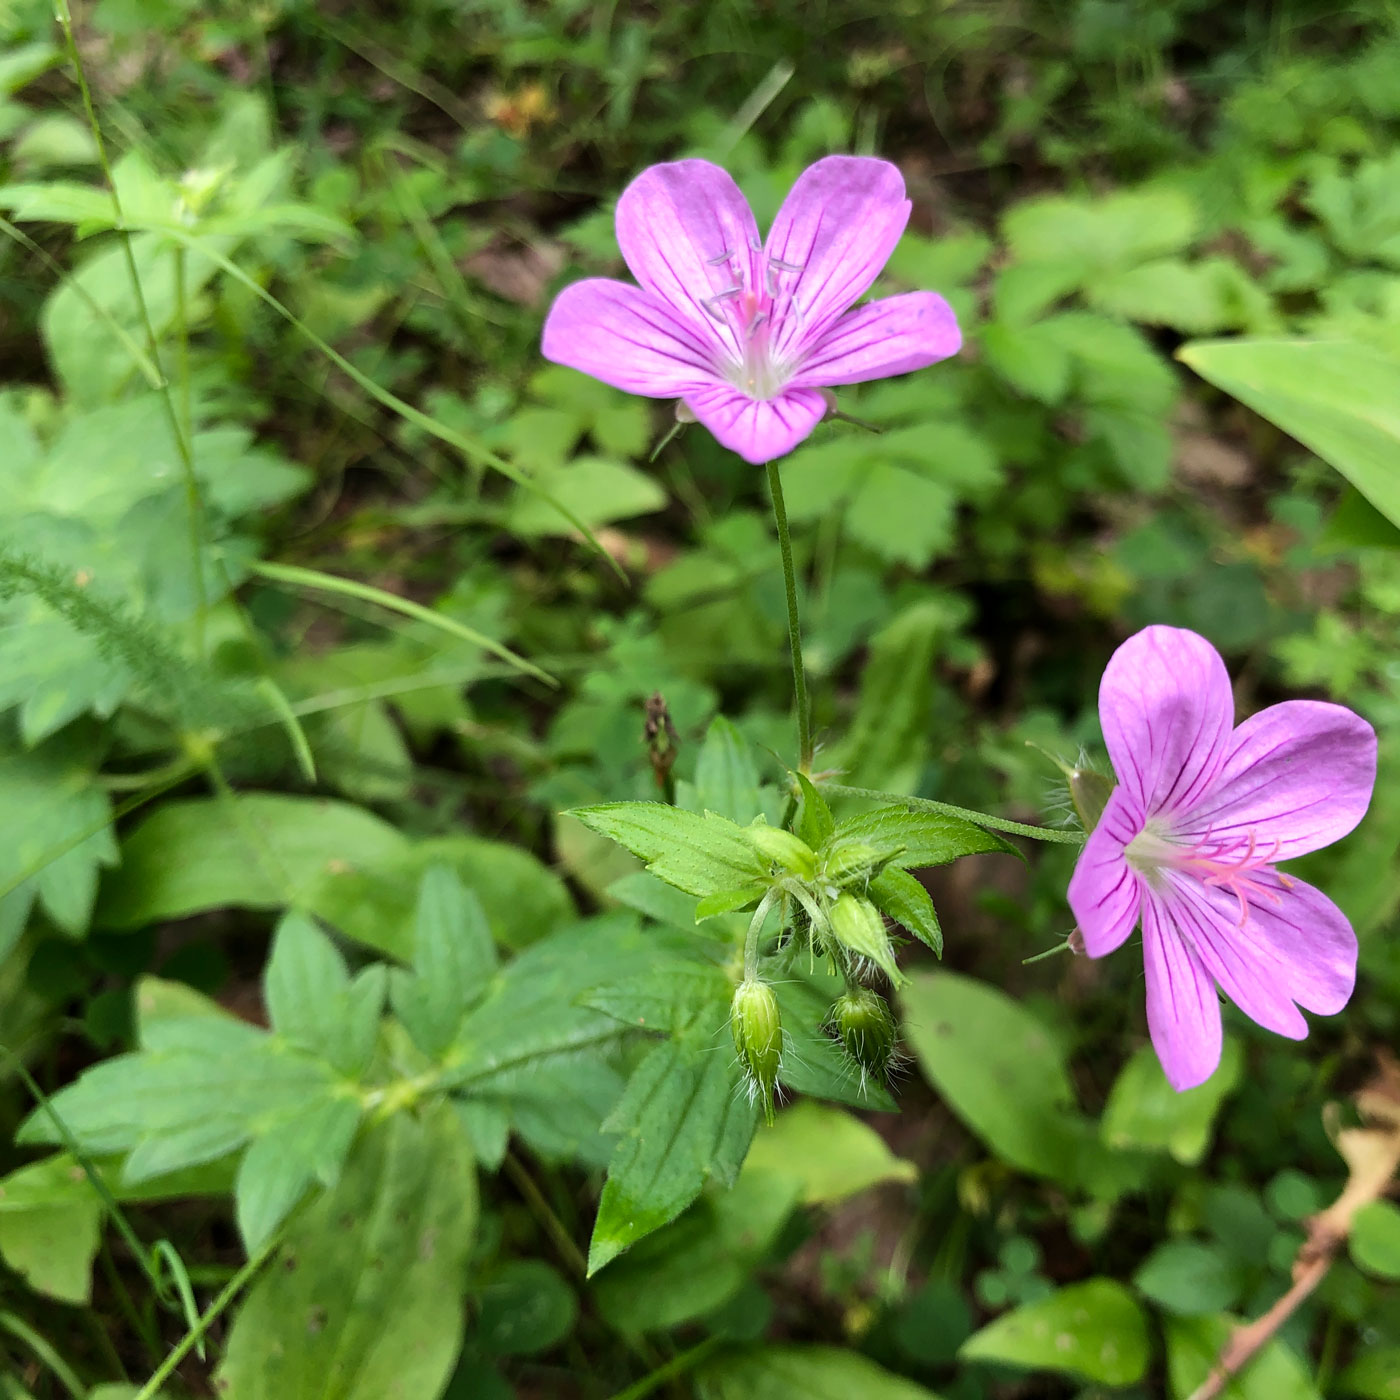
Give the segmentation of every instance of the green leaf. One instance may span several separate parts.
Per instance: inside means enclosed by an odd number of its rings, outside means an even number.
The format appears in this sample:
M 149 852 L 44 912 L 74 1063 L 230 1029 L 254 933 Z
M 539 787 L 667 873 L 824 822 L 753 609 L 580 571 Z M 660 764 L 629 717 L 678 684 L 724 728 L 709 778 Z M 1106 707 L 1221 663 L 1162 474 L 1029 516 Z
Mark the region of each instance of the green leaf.
M 1364 1350 L 1349 1364 L 1336 1381 L 1336 1387 L 1343 1394 L 1356 1396 L 1364 1400 L 1400 1400 L 1400 1345 Z
M 932 900 L 924 886 L 905 870 L 891 865 L 869 882 L 867 894 L 881 911 L 918 938 L 941 958 L 943 950 L 942 932 Z
M 736 1294 L 770 1249 L 797 1202 L 798 1184 L 793 1177 L 746 1166 L 733 1188 L 708 1193 L 685 1214 L 633 1248 L 626 1257 L 615 1262 L 593 1285 L 594 1298 L 604 1321 L 628 1335 L 671 1328 L 715 1310 Z
M 91 1268 L 99 1246 L 104 1209 L 96 1193 L 89 1190 L 86 1196 L 57 1205 L 39 1206 L 24 1210 L 0 1209 L 0 1257 L 35 1291 L 69 1304 L 87 1304 L 91 1296 Z
M 694 787 L 694 810 L 714 812 L 747 826 L 762 809 L 759 796 L 757 768 L 748 744 L 732 723 L 718 715 L 711 723 L 697 760 Z
M 871 641 L 869 657 L 861 674 L 859 702 L 847 738 L 840 747 L 836 765 L 852 773 L 852 784 L 899 790 L 916 787 L 927 755 L 932 699 L 932 677 L 936 643 L 949 632 L 952 619 L 947 602 L 936 598 L 916 604 L 896 615 Z
M 862 1109 L 892 1112 L 897 1106 L 884 1086 L 852 1072 L 851 1065 L 835 1042 L 821 1030 L 839 988 L 822 993 L 799 976 L 791 976 L 773 986 L 781 1014 L 784 1046 L 779 1082 L 790 1091 Z
M 117 850 L 111 827 L 111 803 L 93 775 L 94 747 L 69 730 L 26 752 L 0 753 L 0 889 L 27 910 L 36 894 L 47 915 L 70 937 L 86 933 L 97 891 L 100 868 L 116 863 Z M 9 950 L 0 945 L 0 959 Z
M 1237 1302 L 1248 1281 L 1234 1260 L 1218 1247 L 1191 1240 L 1173 1240 L 1159 1245 L 1133 1275 L 1133 1284 L 1139 1291 L 1170 1312 L 1183 1316 L 1197 1316 L 1221 1312 Z
M 980 1329 L 959 1349 L 959 1358 L 1005 1363 L 1029 1369 L 1065 1372 L 1111 1386 L 1132 1385 L 1144 1376 L 1150 1357 L 1150 1343 L 1141 1308 L 1124 1285 L 1105 1277 L 1067 1286 L 1046 1297 L 1013 1310 Z
M 903 847 L 889 864 L 904 870 L 944 864 L 963 855 L 988 852 L 1006 852 L 1017 855 L 1015 847 L 1001 837 L 961 818 L 943 814 L 892 806 L 877 809 L 842 821 L 837 828 L 837 837 L 862 840 L 881 847 Z
M 1177 356 L 1209 382 L 1233 395 L 1330 463 L 1394 524 L 1400 524 L 1400 365 L 1396 358 L 1359 342 L 1343 340 L 1237 340 L 1196 342 L 1182 348 Z
M 1354 1215 L 1348 1240 L 1351 1257 L 1359 1268 L 1384 1279 L 1400 1279 L 1400 1208 L 1388 1201 L 1372 1201 L 1362 1206 Z
M 622 1135 L 611 1162 L 591 1240 L 588 1265 L 590 1276 L 634 1243 L 672 1219 L 695 1199 L 708 1178 L 716 1171 L 717 1154 L 733 1119 L 752 1128 L 754 1108 L 739 1092 L 727 1047 L 668 1040 L 655 1045 L 634 1073 L 621 1100 L 606 1126 Z
M 455 1112 L 441 1103 L 418 1117 L 403 1111 L 376 1126 L 356 1147 L 337 1186 L 306 1209 L 238 1312 L 215 1385 L 232 1400 L 357 1400 L 433 1400 L 446 1385 L 461 1346 L 464 1322 L 462 1294 L 477 1212 L 475 1173 L 470 1150 Z
M 797 833 L 814 850 L 818 850 L 833 836 L 835 825 L 830 808 L 825 799 L 805 774 L 799 772 L 795 775 L 802 797 L 802 801 Z
M 423 876 L 417 912 L 413 975 L 394 979 L 394 1008 L 420 1050 L 435 1058 L 452 1042 L 470 1006 L 481 997 L 497 965 L 497 954 L 481 903 L 449 867 L 433 866 Z
M 666 493 L 653 477 L 625 463 L 599 457 L 581 456 L 565 464 L 543 467 L 533 475 L 537 491 L 530 492 L 518 487 L 516 498 L 506 517 L 507 528 L 519 536 L 577 536 L 579 521 L 592 528 L 660 510 L 668 503 Z M 573 518 L 561 512 L 558 506 L 564 507 Z
M 495 1272 L 477 1296 L 476 1340 L 486 1354 L 498 1356 L 529 1356 L 548 1351 L 564 1340 L 572 1331 L 578 1315 L 578 1302 L 573 1290 L 555 1269 L 540 1260 L 511 1260 Z
M 704 897 L 695 904 L 694 917 L 697 924 L 721 915 L 744 909 L 758 902 L 766 892 L 767 887 L 755 884 L 738 890 L 724 891 Z
M 786 1345 L 756 1347 L 726 1354 L 709 1361 L 695 1373 L 699 1400 L 837 1400 L 938 1400 L 934 1394 L 918 1384 L 890 1373 L 860 1353 L 835 1347 Z
M 314 1181 L 331 1187 L 337 1179 L 360 1120 L 360 1105 L 352 1098 L 327 1098 L 307 1104 L 303 1111 L 276 1124 L 252 1143 L 240 1162 L 234 1190 L 237 1224 L 247 1252 L 252 1256 L 275 1231 Z
M 580 1002 L 639 1029 L 675 1034 L 694 1024 L 710 1027 L 724 1024 L 735 987 L 727 971 L 717 965 L 668 960 L 663 965 L 648 968 L 608 984 L 589 989 L 580 995 Z
M 918 1179 L 918 1169 L 914 1163 L 895 1156 L 883 1138 L 870 1127 L 844 1110 L 809 1101 L 799 1101 L 779 1114 L 774 1126 L 757 1135 L 746 1159 L 744 1171 L 766 1171 L 793 1181 L 804 1205 L 832 1205 L 880 1183 L 892 1182 L 912 1183 Z
M 1169 1392 L 1172 1400 L 1186 1400 L 1206 1381 L 1239 1322 L 1228 1315 L 1204 1318 L 1167 1318 L 1165 1322 Z M 1275 1336 L 1264 1345 L 1232 1382 L 1227 1392 L 1231 1400 L 1320 1400 L 1319 1392 L 1311 1381 L 1307 1367 L 1285 1343 Z
M 958 974 L 915 972 L 900 997 L 904 1033 L 926 1077 L 973 1132 L 1001 1159 L 1022 1171 L 1074 1182 L 1079 1160 L 1079 1121 L 1070 1109 L 1074 1097 L 1060 1047 L 1031 1013 L 996 989 Z
M 1114 1083 L 1100 1123 L 1101 1140 L 1112 1149 L 1130 1148 L 1167 1152 L 1183 1165 L 1192 1166 L 1203 1160 L 1210 1143 L 1214 1122 L 1224 1101 L 1238 1084 L 1243 1066 L 1243 1056 L 1237 1041 L 1226 1039 L 1219 1068 L 1205 1084 L 1180 1094 L 1171 1087 L 1150 1044 L 1142 1047 L 1127 1061 Z
M 305 916 L 294 911 L 284 916 L 274 934 L 270 956 L 263 973 L 264 997 L 273 1030 L 292 1045 L 326 1057 L 328 1043 L 336 1030 L 336 1004 L 347 992 L 350 980 L 345 962 L 329 938 Z
M 457 836 L 413 843 L 387 822 L 352 804 L 273 794 L 249 794 L 230 799 L 190 799 L 166 802 L 122 843 L 122 867 L 105 880 L 99 894 L 97 921 L 103 928 L 130 929 L 224 907 L 279 909 L 291 906 L 316 915 L 350 937 L 406 960 L 412 956 L 416 899 L 423 872 L 434 864 L 448 864 L 480 899 L 488 921 L 507 946 L 522 946 L 556 929 L 572 911 L 563 883 L 525 850 L 476 837 Z
M 591 829 L 609 837 L 646 861 L 649 871 L 693 896 L 704 896 L 766 881 L 767 865 L 735 822 L 714 813 L 696 814 L 658 802 L 621 802 L 576 809 L 571 814 Z

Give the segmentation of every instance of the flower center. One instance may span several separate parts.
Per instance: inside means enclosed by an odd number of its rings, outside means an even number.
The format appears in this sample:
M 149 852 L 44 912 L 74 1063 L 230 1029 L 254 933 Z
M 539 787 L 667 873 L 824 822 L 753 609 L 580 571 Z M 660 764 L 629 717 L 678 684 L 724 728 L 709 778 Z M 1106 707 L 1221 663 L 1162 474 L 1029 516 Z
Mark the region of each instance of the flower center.
M 738 353 L 721 368 L 726 379 L 747 396 L 756 400 L 768 400 L 779 394 L 790 376 L 792 366 L 778 359 L 773 350 L 774 333 L 787 320 L 801 316 L 793 295 L 797 276 L 803 267 L 766 254 L 758 247 L 735 251 L 726 250 L 707 262 L 728 280 L 718 291 L 699 301 L 706 314 L 727 330 Z
M 1208 831 L 1199 838 L 1185 839 L 1158 822 L 1149 821 L 1125 848 L 1124 854 L 1131 867 L 1150 883 L 1157 884 L 1163 869 L 1181 870 L 1208 885 L 1228 889 L 1238 899 L 1241 925 L 1247 920 L 1249 901 L 1262 899 L 1274 904 L 1279 903 L 1279 891 L 1254 876 L 1265 873 L 1288 889 L 1294 882 L 1271 867 L 1281 844 L 1276 840 L 1267 848 L 1261 848 L 1255 829 L 1218 838 Z

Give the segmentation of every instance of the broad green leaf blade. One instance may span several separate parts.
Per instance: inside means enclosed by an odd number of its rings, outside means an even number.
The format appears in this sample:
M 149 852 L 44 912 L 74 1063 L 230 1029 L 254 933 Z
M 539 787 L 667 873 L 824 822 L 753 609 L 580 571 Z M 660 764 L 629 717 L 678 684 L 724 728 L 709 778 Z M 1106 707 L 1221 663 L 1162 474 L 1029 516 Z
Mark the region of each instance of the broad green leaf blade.
M 752 1107 L 739 1096 L 728 1046 L 669 1040 L 657 1044 L 637 1068 L 607 1126 L 623 1135 L 610 1165 L 590 1245 L 589 1274 L 595 1273 L 631 1245 L 674 1218 L 693 1201 L 714 1171 L 717 1153 L 731 1115 L 742 1115 L 751 1123 Z
M 564 1340 L 573 1329 L 578 1313 L 578 1300 L 572 1288 L 556 1270 L 539 1259 L 510 1260 L 493 1273 L 475 1299 L 477 1344 L 488 1354 L 499 1356 L 528 1356 L 548 1351 Z
M 60 1205 L 37 1206 L 24 1211 L 0 1211 L 0 1258 L 35 1291 L 66 1303 L 84 1305 L 91 1299 L 91 1268 L 98 1249 L 104 1209 L 96 1193 L 89 1190 L 86 1196 Z
M 1100 1123 L 1101 1140 L 1112 1149 L 1130 1148 L 1168 1152 L 1182 1165 L 1193 1166 L 1203 1159 L 1210 1143 L 1215 1118 L 1225 1099 L 1238 1084 L 1244 1059 L 1237 1040 L 1226 1039 L 1220 1067 L 1205 1084 L 1183 1093 L 1176 1092 L 1166 1079 L 1152 1046 L 1142 1046 L 1123 1067 L 1113 1086 Z
M 890 863 L 897 868 L 914 869 L 946 863 L 963 855 L 990 852 L 1007 852 L 1017 855 L 1016 849 L 1001 837 L 969 821 L 950 815 L 891 806 L 878 809 L 841 821 L 836 828 L 837 837 L 863 840 L 882 847 L 902 847 L 901 851 Z
M 897 1157 L 877 1132 L 845 1110 L 802 1100 L 780 1113 L 774 1126 L 756 1137 L 745 1162 L 745 1176 L 751 1171 L 766 1171 L 794 1182 L 804 1205 L 832 1205 L 880 1183 L 891 1182 L 912 1183 L 918 1179 L 918 1169 L 913 1162 Z
M 692 1024 L 713 1027 L 724 1024 L 735 987 L 726 970 L 716 965 L 668 960 L 664 965 L 646 969 L 614 982 L 589 989 L 580 995 L 580 1002 L 639 1029 L 677 1034 Z
M 1146 1323 L 1141 1307 L 1122 1284 L 1108 1278 L 1096 1278 L 1060 1289 L 1051 1296 L 1015 1309 L 980 1329 L 959 1349 L 960 1358 L 1006 1363 L 1034 1370 L 1065 1372 L 1113 1387 L 1131 1385 L 1142 1378 L 1151 1355 Z
M 890 1373 L 862 1354 L 836 1347 L 784 1345 L 748 1348 L 708 1361 L 696 1374 L 699 1400 L 829 1400 L 938 1400 L 934 1393 L 913 1382 Z
M 628 1335 L 674 1327 L 714 1310 L 735 1294 L 764 1258 L 797 1203 L 798 1184 L 792 1177 L 746 1166 L 733 1188 L 708 1193 L 681 1217 L 643 1241 L 604 1272 L 593 1284 L 595 1302 L 605 1321 Z
M 1373 1201 L 1359 1208 L 1354 1217 L 1348 1241 L 1351 1258 L 1362 1269 L 1383 1279 L 1400 1279 L 1400 1208 L 1388 1201 Z
M 1249 1273 L 1221 1247 L 1193 1240 L 1170 1240 L 1158 1245 L 1133 1275 L 1134 1286 L 1142 1293 L 1168 1311 L 1181 1316 L 1196 1316 L 1219 1313 L 1234 1305 L 1249 1282 Z
M 1400 1400 L 1400 1345 L 1379 1347 L 1361 1352 L 1346 1368 L 1337 1379 L 1336 1387 L 1341 1394 L 1358 1397 L 1362 1400 Z
M 736 823 L 715 813 L 697 814 L 656 802 L 620 802 L 573 810 L 571 814 L 593 830 L 614 840 L 644 860 L 653 874 L 688 893 L 701 897 L 765 881 L 767 866 Z
M 238 1312 L 217 1383 L 228 1400 L 433 1400 L 447 1383 L 463 1338 L 465 1268 L 477 1215 L 475 1172 L 470 1151 L 456 1113 L 441 1103 L 419 1118 L 404 1111 L 377 1125 L 356 1147 L 337 1186 L 309 1206 Z
M 998 1157 L 1023 1171 L 1074 1182 L 1080 1141 L 1069 1107 L 1074 1097 L 1060 1048 L 1035 1017 L 1000 991 L 972 979 L 947 973 L 915 973 L 900 998 L 904 1033 L 924 1073 L 958 1115 Z
M 1182 347 L 1177 356 L 1209 382 L 1236 397 L 1333 465 L 1390 521 L 1400 526 L 1400 360 L 1362 343 L 1344 340 L 1247 340 L 1199 341 Z

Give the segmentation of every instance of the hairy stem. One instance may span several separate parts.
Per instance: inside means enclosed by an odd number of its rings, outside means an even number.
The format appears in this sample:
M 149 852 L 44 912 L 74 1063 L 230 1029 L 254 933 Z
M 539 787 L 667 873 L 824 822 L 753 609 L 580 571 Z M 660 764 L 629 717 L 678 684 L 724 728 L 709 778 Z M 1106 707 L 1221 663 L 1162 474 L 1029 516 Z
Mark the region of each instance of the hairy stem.
M 810 707 L 802 655 L 796 578 L 785 502 L 777 463 L 769 461 L 766 468 L 780 547 L 786 592 L 789 637 L 794 683 L 794 694 L 799 734 L 800 770 L 810 772 L 813 753 Z

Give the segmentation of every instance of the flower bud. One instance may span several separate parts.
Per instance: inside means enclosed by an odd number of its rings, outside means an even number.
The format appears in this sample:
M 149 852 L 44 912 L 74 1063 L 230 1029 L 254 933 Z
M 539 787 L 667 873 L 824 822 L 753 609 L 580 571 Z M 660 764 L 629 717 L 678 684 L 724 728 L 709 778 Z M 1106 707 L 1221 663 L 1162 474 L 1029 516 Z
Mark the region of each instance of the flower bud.
M 903 981 L 895 963 L 893 947 L 879 911 L 870 901 L 844 891 L 830 909 L 829 924 L 832 937 L 850 952 L 876 964 L 896 983 Z
M 771 1126 L 774 1120 L 773 1098 L 781 1060 L 782 1040 L 779 1010 L 776 998 L 770 986 L 755 979 L 746 979 L 736 988 L 731 1009 L 731 1027 L 735 1047 L 752 1089 L 760 1100 L 766 1122 Z
M 1111 777 L 1080 766 L 1076 766 L 1067 772 L 1067 780 L 1072 804 L 1087 834 L 1093 832 L 1116 784 Z
M 854 986 L 835 1002 L 826 1024 L 840 1041 L 847 1055 L 865 1074 L 878 1081 L 883 1081 L 894 1053 L 896 1034 L 894 1018 L 886 999 L 867 988 Z
M 783 828 L 771 826 L 762 821 L 757 821 L 745 829 L 751 844 L 765 857 L 775 862 L 789 872 L 809 880 L 815 876 L 816 864 L 814 852 L 801 838 Z
M 834 843 L 826 856 L 824 871 L 827 878 L 837 885 L 844 885 L 860 874 L 869 874 L 897 853 L 899 848 L 877 846 L 865 841 L 852 838 Z

